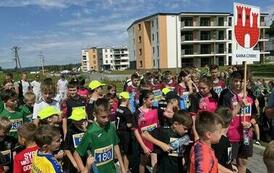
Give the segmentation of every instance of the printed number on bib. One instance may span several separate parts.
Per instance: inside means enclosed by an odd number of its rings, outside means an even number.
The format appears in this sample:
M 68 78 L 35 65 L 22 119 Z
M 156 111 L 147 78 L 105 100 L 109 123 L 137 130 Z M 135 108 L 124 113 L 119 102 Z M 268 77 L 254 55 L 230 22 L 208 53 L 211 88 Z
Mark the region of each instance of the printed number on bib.
M 99 148 L 94 151 L 95 158 L 96 160 L 96 166 L 98 166 L 103 165 L 112 161 L 113 159 L 113 145 L 111 145 L 101 148 Z
M 250 104 L 242 108 L 241 109 L 241 115 L 250 116 L 251 116 L 251 112 L 252 108 L 251 110 L 251 104 Z
M 221 86 L 215 86 L 217 87 L 213 87 L 213 91 L 214 90 L 216 94 L 220 95 L 220 94 L 222 91 L 223 90 Z
M 12 121 L 11 119 L 12 125 L 10 132 L 16 132 L 19 126 L 21 126 L 23 124 L 23 120 L 21 119 L 13 119 Z
M 75 148 L 79 145 L 84 135 L 84 133 L 78 133 L 80 134 L 76 134 L 72 135 L 74 147 Z

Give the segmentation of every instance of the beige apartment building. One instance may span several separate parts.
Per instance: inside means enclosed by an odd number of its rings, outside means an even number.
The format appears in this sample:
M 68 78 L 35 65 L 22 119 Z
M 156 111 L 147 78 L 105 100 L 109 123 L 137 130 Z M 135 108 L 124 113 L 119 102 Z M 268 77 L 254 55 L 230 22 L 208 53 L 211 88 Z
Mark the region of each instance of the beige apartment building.
M 173 68 L 191 66 L 201 66 L 213 64 L 224 65 L 232 65 L 232 24 L 233 16 L 231 13 L 219 12 L 183 12 L 181 13 L 159 13 L 134 21 L 128 29 L 129 41 L 128 45 L 131 68 L 144 69 Z M 265 33 L 265 29 L 267 28 L 265 21 L 266 13 L 261 13 L 260 24 L 260 39 L 255 49 L 260 50 L 261 61 L 270 53 L 266 51 L 266 43 L 268 40 Z

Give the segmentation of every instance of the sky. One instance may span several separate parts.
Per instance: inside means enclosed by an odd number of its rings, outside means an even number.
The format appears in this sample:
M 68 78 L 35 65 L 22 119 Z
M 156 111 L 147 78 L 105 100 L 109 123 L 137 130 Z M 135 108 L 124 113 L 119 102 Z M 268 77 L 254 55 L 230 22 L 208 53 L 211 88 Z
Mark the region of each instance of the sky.
M 228 0 L 0 0 L 0 67 L 5 68 L 14 68 L 15 64 L 11 48 L 15 46 L 20 47 L 19 52 L 20 59 L 22 67 L 36 66 L 40 66 L 41 62 L 39 57 L 40 53 L 44 56 L 46 65 L 80 63 L 80 58 L 81 50 L 90 47 L 99 47 L 126 46 L 128 41 L 127 28 L 137 19 L 159 12 L 169 12 L 173 13 L 194 11 L 225 12 L 232 12 L 234 1 Z M 259 6 L 262 12 L 274 13 L 274 0 L 250 0 L 242 1 L 240 0 L 236 2 Z

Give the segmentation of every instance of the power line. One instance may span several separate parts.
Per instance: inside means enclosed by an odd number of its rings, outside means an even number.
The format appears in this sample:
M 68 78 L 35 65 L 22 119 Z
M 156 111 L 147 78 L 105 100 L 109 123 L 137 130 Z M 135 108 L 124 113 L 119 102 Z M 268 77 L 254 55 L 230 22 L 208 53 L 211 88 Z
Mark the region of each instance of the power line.
M 20 47 L 15 46 L 11 49 L 13 54 L 14 54 L 14 58 L 13 58 L 15 62 L 15 69 L 18 70 L 16 69 L 21 69 L 21 65 L 19 55 L 19 51 Z
M 40 57 L 42 68 L 42 72 L 44 76 L 44 69 L 45 59 L 43 53 L 42 55 L 42 51 L 41 50 L 39 56 Z

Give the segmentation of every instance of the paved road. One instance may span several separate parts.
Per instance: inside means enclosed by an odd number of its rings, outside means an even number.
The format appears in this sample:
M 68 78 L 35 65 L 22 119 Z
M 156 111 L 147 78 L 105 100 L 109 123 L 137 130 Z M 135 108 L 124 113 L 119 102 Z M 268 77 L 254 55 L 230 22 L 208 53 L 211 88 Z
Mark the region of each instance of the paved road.
M 263 155 L 264 147 L 260 146 L 258 146 L 254 145 L 253 152 L 253 157 L 249 159 L 248 163 L 248 167 L 252 173 L 267 173 L 267 171 L 263 161 Z

